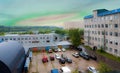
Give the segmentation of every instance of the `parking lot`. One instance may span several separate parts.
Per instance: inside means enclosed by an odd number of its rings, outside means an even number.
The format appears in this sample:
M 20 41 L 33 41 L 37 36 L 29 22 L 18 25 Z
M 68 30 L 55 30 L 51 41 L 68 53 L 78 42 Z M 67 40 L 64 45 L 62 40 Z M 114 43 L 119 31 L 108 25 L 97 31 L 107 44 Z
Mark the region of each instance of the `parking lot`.
M 29 72 L 30 73 L 50 73 L 51 69 L 55 68 L 59 69 L 64 66 L 66 66 L 70 68 L 72 72 L 77 69 L 80 71 L 86 72 L 84 71 L 86 71 L 88 66 L 94 66 L 96 69 L 98 65 L 96 61 L 89 59 L 91 60 L 86 60 L 81 57 L 77 58 L 73 57 L 72 54 L 73 53 L 78 52 L 74 50 L 67 50 L 64 52 L 57 52 L 57 54 L 62 55 L 60 54 L 64 54 L 68 57 L 72 59 L 72 63 L 71 64 L 67 63 L 64 64 L 66 65 L 61 65 L 57 59 L 56 59 L 53 61 L 48 60 L 50 61 L 46 63 L 42 63 L 42 59 L 44 55 L 48 57 L 49 60 L 49 56 L 52 55 L 54 56 L 55 53 L 53 52 L 54 53 L 38 52 L 36 53 L 35 51 L 33 54 L 32 61 L 30 65 Z

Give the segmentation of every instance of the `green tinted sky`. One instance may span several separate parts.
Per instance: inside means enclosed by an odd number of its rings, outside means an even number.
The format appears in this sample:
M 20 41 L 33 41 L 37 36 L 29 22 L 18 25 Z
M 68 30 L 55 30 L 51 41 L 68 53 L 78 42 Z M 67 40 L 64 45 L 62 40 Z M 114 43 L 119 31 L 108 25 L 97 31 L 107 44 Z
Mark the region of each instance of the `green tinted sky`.
M 79 13 L 81 19 L 82 18 L 86 15 L 89 14 L 93 13 L 92 12 L 92 10 L 96 9 L 100 9 L 105 8 L 109 10 L 120 8 L 120 0 L 0 0 L 0 24 L 5 25 L 14 25 L 14 23 L 22 20 L 28 19 L 34 17 L 41 16 L 45 16 L 53 14 L 58 14 L 69 13 L 73 12 L 72 13 L 76 12 L 74 13 Z

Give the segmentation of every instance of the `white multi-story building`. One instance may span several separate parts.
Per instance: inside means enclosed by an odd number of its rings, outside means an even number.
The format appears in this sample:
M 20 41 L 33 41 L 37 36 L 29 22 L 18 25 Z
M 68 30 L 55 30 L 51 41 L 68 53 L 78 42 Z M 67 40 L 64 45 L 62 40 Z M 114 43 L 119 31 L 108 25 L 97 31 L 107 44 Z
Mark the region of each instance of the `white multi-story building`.
M 119 9 L 111 10 L 110 11 L 105 9 L 101 9 L 95 10 L 93 11 L 93 15 L 89 15 L 84 17 L 84 28 L 85 26 L 84 33 L 85 45 L 88 45 L 92 47 L 97 47 L 99 50 L 102 46 L 104 48 L 106 52 L 110 53 L 117 56 L 120 56 L 120 7 Z

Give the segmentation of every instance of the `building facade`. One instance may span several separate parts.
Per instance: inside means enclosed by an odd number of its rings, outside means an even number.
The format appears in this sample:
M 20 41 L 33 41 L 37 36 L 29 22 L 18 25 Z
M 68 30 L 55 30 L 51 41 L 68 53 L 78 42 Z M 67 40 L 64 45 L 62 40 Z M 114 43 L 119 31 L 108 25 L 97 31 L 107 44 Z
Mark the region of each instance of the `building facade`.
M 25 49 L 26 54 L 30 47 L 31 48 L 37 47 L 39 49 L 43 49 L 49 47 L 53 48 L 51 47 L 57 47 L 58 46 L 57 43 L 63 41 L 64 40 L 62 35 L 61 37 L 59 34 L 51 33 L 49 34 L 26 34 L 22 35 L 16 34 L 9 34 L 4 36 L 0 36 L 0 42 L 5 41 L 10 41 L 8 40 L 17 41 L 21 44 L 22 44 Z
M 105 9 L 101 9 L 95 10 L 93 11 L 93 15 L 89 15 L 84 17 L 84 35 L 85 45 L 89 45 L 89 46 L 98 48 L 99 50 L 102 47 L 105 51 L 111 54 L 118 56 L 120 56 L 120 7 L 119 9 L 111 10 L 110 11 Z

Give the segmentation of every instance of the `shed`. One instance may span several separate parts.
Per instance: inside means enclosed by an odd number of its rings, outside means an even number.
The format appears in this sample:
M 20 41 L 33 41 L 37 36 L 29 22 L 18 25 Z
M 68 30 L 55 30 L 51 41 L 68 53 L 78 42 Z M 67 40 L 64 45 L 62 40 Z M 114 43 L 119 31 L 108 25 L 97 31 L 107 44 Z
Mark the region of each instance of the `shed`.
M 22 45 L 16 41 L 8 41 L 0 43 L 0 73 L 22 73 L 22 70 L 24 65 L 25 57 L 25 53 L 24 49 Z

